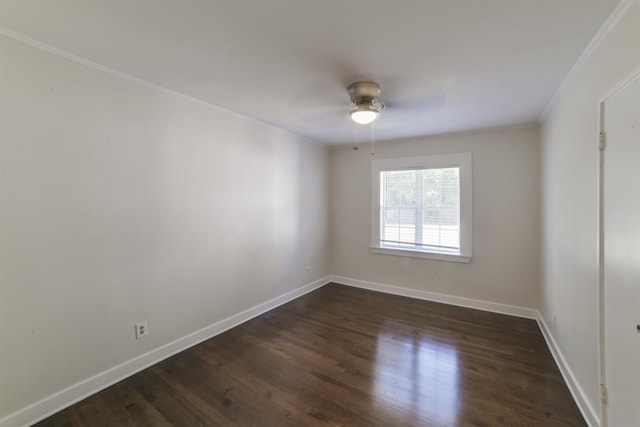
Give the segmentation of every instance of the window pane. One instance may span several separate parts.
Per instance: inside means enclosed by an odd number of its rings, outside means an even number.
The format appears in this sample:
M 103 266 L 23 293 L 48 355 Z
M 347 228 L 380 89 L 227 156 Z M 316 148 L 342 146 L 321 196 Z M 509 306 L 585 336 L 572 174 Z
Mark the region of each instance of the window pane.
M 382 198 L 381 209 L 381 235 L 383 240 L 387 240 L 399 243 L 403 242 L 411 244 L 415 241 L 416 207 L 416 182 L 417 176 L 416 171 L 410 170 L 408 171 L 393 171 L 383 172 L 381 176 L 382 188 L 381 194 Z
M 381 171 L 381 202 L 380 241 L 381 245 L 422 249 L 434 248 L 458 250 L 460 246 L 460 200 L 459 167 L 449 168 L 385 171 Z
M 460 198 L 459 179 L 459 168 L 452 168 L 430 169 L 423 170 L 423 207 L 422 226 L 423 230 L 421 243 L 446 248 L 459 249 Z

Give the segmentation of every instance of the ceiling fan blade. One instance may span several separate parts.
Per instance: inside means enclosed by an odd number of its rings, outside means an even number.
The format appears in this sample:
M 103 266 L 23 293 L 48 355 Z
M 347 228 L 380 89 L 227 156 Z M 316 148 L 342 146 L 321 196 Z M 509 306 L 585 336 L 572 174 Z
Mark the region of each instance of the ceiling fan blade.
M 347 91 L 341 84 L 328 82 L 320 82 L 303 88 L 294 94 L 290 99 L 289 104 L 292 114 L 307 123 L 324 127 L 335 127 L 344 124 L 348 119 L 348 112 L 350 111 L 351 105 Z
M 380 77 L 382 92 L 379 99 L 386 105 L 376 123 L 379 130 L 388 129 L 417 124 L 429 120 L 431 115 L 446 106 L 446 94 L 444 90 L 430 83 L 425 79 L 398 75 L 392 76 Z
M 349 122 L 348 109 L 335 108 L 330 109 L 311 108 L 307 110 L 298 110 L 295 115 L 302 121 L 309 124 L 329 128 L 339 127 Z
M 383 80 L 381 99 L 387 105 L 396 108 L 437 108 L 443 105 L 446 98 L 444 90 L 425 79 L 415 77 L 401 76 L 386 76 Z

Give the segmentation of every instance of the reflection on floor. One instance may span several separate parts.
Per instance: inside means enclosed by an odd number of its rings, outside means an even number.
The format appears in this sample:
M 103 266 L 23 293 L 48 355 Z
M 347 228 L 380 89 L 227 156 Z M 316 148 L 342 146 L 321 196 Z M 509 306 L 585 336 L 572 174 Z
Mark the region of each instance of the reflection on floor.
M 435 341 L 431 338 L 408 330 L 406 333 L 383 333 L 378 336 L 375 360 L 374 400 L 379 407 L 391 406 L 396 409 L 409 410 L 417 419 L 432 420 L 439 425 L 455 426 L 459 409 L 459 376 L 457 351 L 454 347 Z M 383 330 L 392 329 L 387 326 Z

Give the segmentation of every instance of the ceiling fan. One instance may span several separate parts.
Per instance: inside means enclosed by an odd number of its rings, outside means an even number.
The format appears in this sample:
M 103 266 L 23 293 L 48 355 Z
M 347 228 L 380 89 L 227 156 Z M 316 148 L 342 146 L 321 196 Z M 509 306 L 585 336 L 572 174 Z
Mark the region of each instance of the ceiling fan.
M 397 75 L 377 75 L 375 80 L 362 75 L 352 74 L 350 76 L 334 78 L 316 82 L 297 91 L 290 99 L 289 104 L 293 113 L 302 121 L 313 125 L 331 129 L 345 128 L 350 123 L 369 124 L 375 121 L 377 132 L 384 134 L 385 130 L 401 126 L 410 126 L 416 123 L 422 123 L 429 112 L 443 108 L 446 99 L 444 91 L 423 78 Z

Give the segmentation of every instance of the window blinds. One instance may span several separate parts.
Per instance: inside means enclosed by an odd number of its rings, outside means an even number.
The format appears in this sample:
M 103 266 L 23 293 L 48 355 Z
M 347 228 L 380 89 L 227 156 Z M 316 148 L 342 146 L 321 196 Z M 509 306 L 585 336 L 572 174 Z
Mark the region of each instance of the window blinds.
M 381 187 L 380 214 L 380 242 L 381 246 L 419 250 L 439 250 L 457 252 L 460 248 L 460 167 L 450 167 L 446 168 L 397 170 L 380 171 Z

